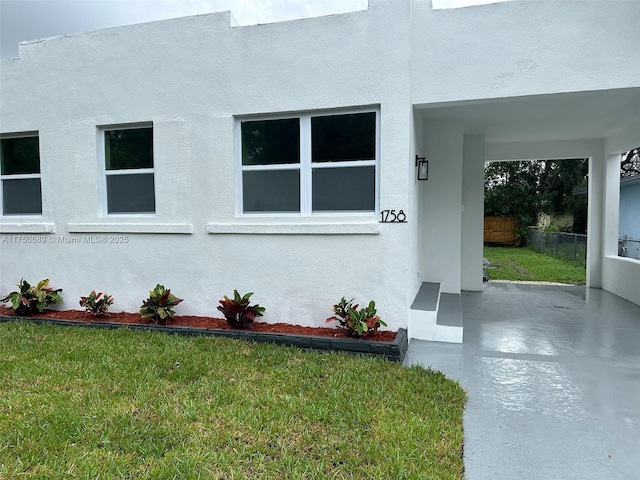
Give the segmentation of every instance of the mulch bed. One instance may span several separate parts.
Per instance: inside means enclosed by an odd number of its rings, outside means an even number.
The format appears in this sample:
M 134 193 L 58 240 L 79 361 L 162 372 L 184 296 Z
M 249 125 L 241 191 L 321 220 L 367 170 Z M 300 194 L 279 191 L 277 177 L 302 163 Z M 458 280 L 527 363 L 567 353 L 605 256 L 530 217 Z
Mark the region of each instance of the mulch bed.
M 96 317 L 84 311 L 76 310 L 46 310 L 45 312 L 23 316 L 27 318 L 38 318 L 75 321 L 87 323 L 96 322 L 102 322 L 145 325 L 154 323 L 149 319 L 142 319 L 139 313 L 115 312 L 106 317 Z M 358 337 L 349 337 L 346 330 L 341 328 L 303 326 L 285 323 L 276 323 L 254 322 L 252 328 L 246 330 L 254 332 L 287 334 L 354 339 Z M 235 330 L 222 318 L 181 315 L 173 318 L 167 325 L 172 326 L 181 326 L 214 330 Z M 372 334 L 364 335 L 363 339 L 369 341 L 393 342 L 397 332 L 387 331 L 379 331 Z M 0 316 L 13 316 L 13 310 L 0 305 Z

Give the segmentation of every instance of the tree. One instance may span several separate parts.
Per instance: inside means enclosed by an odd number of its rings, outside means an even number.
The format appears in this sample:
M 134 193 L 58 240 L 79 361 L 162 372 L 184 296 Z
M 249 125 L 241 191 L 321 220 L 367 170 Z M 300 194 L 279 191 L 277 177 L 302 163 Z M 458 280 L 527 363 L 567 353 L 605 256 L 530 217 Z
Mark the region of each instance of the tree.
M 622 154 L 621 159 L 621 178 L 632 177 L 630 176 L 640 175 L 640 147 L 628 151 Z
M 588 195 L 574 195 L 573 190 L 577 187 L 587 186 L 588 164 L 588 159 L 578 159 L 576 160 L 565 160 L 545 161 L 539 181 L 539 186 L 542 204 L 541 211 L 552 216 L 571 215 L 573 220 L 571 229 L 573 233 L 586 233 Z

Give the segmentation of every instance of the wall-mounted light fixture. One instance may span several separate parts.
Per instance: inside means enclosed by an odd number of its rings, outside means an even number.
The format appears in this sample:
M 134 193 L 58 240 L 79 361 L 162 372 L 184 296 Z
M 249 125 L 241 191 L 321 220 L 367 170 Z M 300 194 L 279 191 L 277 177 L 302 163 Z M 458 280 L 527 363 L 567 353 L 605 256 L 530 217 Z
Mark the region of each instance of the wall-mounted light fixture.
M 416 155 L 417 178 L 419 181 L 428 180 L 428 160 L 424 157 L 420 157 Z

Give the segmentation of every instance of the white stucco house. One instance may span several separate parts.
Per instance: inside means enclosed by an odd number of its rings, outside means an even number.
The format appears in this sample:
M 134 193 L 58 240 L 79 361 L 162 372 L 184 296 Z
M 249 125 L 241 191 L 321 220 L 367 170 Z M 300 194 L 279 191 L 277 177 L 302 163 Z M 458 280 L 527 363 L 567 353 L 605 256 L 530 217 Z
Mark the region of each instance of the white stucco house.
M 7 293 L 22 277 L 33 281 L 50 277 L 53 287 L 64 288 L 65 308 L 77 308 L 78 298 L 95 288 L 116 296 L 115 310 L 136 311 L 152 287 L 161 282 L 184 300 L 177 314 L 215 315 L 218 298 L 235 290 L 255 292 L 252 299 L 267 308 L 264 320 L 323 326 L 333 304 L 343 296 L 375 301 L 389 329 L 408 328 L 410 337 L 461 341 L 461 327 L 436 325 L 435 310 L 413 303 L 423 283 L 438 297 L 482 288 L 483 206 L 483 163 L 498 160 L 590 158 L 588 282 L 640 305 L 640 261 L 617 257 L 620 154 L 640 143 L 640 1 L 518 1 L 449 10 L 432 10 L 429 0 L 370 0 L 368 10 L 324 17 L 237 28 L 228 12 L 114 28 L 20 44 L 19 57 L 0 63 L 0 127 L 2 150 L 0 241 L 0 292 Z M 428 160 L 428 180 L 418 180 L 418 158 Z

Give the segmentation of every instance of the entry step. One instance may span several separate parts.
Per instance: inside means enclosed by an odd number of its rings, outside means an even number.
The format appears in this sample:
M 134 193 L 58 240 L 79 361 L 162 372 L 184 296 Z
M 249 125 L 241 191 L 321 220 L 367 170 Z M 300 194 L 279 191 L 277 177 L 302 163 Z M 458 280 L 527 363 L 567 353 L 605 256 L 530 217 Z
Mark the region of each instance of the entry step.
M 458 327 L 463 327 L 463 319 L 460 294 L 448 293 L 440 293 L 440 301 L 437 315 L 436 324 L 440 325 Z
M 411 310 L 433 311 L 437 311 L 438 302 L 438 298 L 440 291 L 440 284 L 431 282 L 423 282 L 411 306 Z

